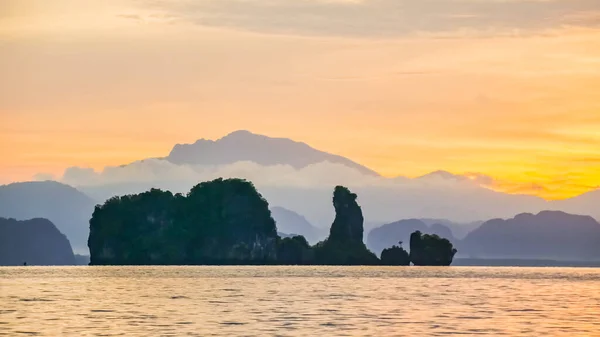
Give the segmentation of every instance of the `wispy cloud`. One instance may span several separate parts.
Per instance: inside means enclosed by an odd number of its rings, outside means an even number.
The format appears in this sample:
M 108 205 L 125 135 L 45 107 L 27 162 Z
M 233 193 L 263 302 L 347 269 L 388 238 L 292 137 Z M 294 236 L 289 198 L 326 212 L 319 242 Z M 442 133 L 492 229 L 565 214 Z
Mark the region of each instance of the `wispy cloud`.
M 193 24 L 209 27 L 219 27 L 275 34 L 322 35 L 374 37 L 392 37 L 421 32 L 444 33 L 456 31 L 469 31 L 491 33 L 534 33 L 567 25 L 590 27 L 599 25 L 596 14 L 600 9 L 600 2 L 593 0 L 558 0 L 554 1 L 516 0 L 509 1 L 437 0 L 379 0 L 343 1 L 304 0 L 300 1 L 278 0 L 221 0 L 217 1 L 201 0 L 160 1 L 154 1 L 154 6 Z

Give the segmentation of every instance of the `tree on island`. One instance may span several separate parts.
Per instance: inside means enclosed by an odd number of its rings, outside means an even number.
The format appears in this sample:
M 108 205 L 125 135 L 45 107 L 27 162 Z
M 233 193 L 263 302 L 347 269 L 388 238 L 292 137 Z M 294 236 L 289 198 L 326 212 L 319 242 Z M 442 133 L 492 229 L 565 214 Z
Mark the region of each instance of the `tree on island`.
M 312 248 L 303 236 L 297 235 L 299 236 L 288 237 L 281 239 L 278 243 L 277 258 L 279 263 L 285 265 L 301 265 L 312 264 L 314 260 L 314 253 Z
M 452 262 L 453 258 L 457 251 L 449 240 L 440 237 L 436 235 L 424 234 L 417 230 L 416 232 L 412 233 L 410 239 L 410 261 L 416 266 L 449 266 Z

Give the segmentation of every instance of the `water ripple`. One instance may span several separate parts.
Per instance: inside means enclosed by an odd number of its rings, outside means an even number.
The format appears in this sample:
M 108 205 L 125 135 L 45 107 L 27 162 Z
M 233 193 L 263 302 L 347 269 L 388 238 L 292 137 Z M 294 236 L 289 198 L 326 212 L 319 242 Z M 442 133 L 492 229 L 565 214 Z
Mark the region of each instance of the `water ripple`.
M 600 325 L 597 315 L 600 310 L 600 269 L 542 268 L 415 268 L 365 267 L 54 267 L 0 268 L 0 316 L 1 336 L 146 336 L 150 335 L 171 336 L 262 336 L 266 335 L 295 336 L 343 335 L 362 336 L 385 336 L 400 335 L 423 336 L 472 335 L 497 336 L 598 336 Z

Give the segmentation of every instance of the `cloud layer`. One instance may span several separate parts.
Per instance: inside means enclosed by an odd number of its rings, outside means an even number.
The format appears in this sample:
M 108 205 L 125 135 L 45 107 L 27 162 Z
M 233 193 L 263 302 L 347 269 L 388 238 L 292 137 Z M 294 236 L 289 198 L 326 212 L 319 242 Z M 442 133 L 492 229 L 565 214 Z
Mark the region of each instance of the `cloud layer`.
M 73 167 L 66 170 L 62 178 L 62 182 L 75 186 L 100 201 L 116 195 L 142 192 L 152 187 L 167 189 L 175 192 L 184 193 L 197 183 L 217 178 L 243 178 L 252 181 L 272 205 L 281 206 L 297 211 L 325 229 L 333 217 L 330 198 L 334 185 L 345 185 L 358 193 L 366 218 L 373 222 L 383 222 L 412 217 L 446 218 L 456 220 L 472 221 L 500 216 L 511 216 L 523 211 L 537 211 L 542 209 L 546 202 L 536 197 L 514 196 L 498 193 L 483 187 L 482 183 L 493 184 L 493 179 L 482 175 L 477 179 L 441 171 L 413 179 L 401 177 L 391 179 L 365 175 L 354 169 L 338 164 L 322 162 L 299 169 L 286 165 L 263 166 L 250 162 L 238 162 L 233 164 L 213 166 L 185 165 L 176 165 L 162 159 L 149 159 L 122 166 L 108 167 L 99 172 L 90 169 Z
M 217 1 L 203 0 L 197 1 L 182 0 L 178 1 L 155 1 L 155 6 L 166 12 L 171 17 L 177 17 L 179 21 L 207 27 L 221 27 L 266 33 L 284 34 L 382 37 L 391 37 L 417 33 L 426 33 L 455 32 L 485 34 L 513 34 L 527 32 L 538 32 L 567 25 L 588 27 L 599 25 L 600 2 L 593 0 L 558 0 L 554 1 L 534 0 L 330 0 L 302 0 L 298 1 L 280 0 L 221 0 Z
M 221 177 L 226 178 L 241 178 L 253 181 L 256 185 L 287 187 L 308 188 L 343 184 L 355 186 L 379 186 L 387 184 L 408 183 L 412 180 L 391 180 L 384 178 L 365 175 L 357 170 L 338 164 L 323 162 L 297 169 L 289 165 L 278 165 L 264 166 L 251 162 L 243 161 L 225 165 L 178 165 L 162 159 L 146 159 L 126 165 L 116 166 L 109 166 L 98 172 L 90 168 L 73 167 L 66 169 L 62 178 L 62 182 L 75 186 L 97 186 L 129 183 L 184 182 L 196 183 Z

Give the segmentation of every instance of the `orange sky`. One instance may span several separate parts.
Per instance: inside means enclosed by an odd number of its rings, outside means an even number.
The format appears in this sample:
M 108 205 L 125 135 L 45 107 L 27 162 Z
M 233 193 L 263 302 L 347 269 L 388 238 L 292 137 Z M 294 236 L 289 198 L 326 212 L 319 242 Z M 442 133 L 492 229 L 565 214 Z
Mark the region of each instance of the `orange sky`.
M 546 2 L 519 0 L 488 2 L 470 0 L 418 2 L 406 0 L 306 0 L 302 2 L 251 0 L 156 1 L 152 6 L 132 0 L 87 1 L 83 0 L 0 0 L 0 182 L 30 179 L 39 172 L 60 176 L 65 168 L 75 166 L 99 168 L 167 154 L 175 143 L 192 142 L 199 138 L 217 138 L 238 129 L 303 141 L 319 149 L 346 156 L 387 176 L 416 176 L 440 169 L 458 173 L 479 172 L 495 177 L 494 189 L 558 198 L 572 196 L 600 187 L 600 4 L 592 0 L 561 0 Z

